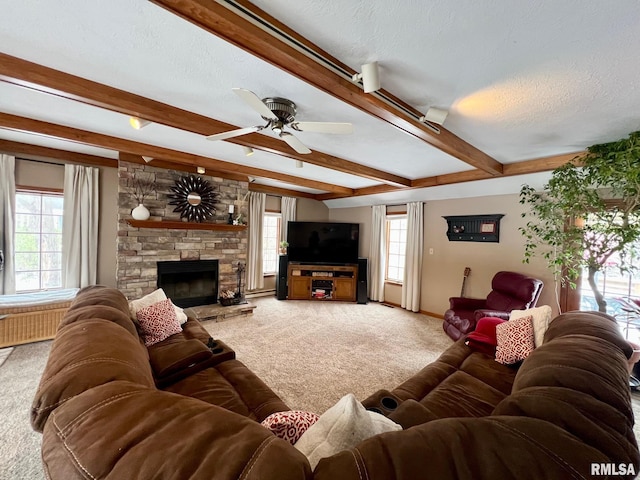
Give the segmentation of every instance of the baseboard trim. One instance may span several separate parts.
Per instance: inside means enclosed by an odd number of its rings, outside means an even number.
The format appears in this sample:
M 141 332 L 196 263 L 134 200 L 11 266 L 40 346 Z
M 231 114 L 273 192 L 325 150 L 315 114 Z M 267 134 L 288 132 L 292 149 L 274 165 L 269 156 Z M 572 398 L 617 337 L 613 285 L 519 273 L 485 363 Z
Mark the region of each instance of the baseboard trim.
M 253 298 L 269 296 L 275 296 L 276 294 L 275 288 L 271 290 L 259 291 L 252 292 L 245 295 L 245 298 Z
M 443 320 L 444 318 L 443 314 L 436 314 L 438 313 L 431 312 L 424 310 L 420 310 L 420 314 L 421 313 L 425 315 L 437 318 Z

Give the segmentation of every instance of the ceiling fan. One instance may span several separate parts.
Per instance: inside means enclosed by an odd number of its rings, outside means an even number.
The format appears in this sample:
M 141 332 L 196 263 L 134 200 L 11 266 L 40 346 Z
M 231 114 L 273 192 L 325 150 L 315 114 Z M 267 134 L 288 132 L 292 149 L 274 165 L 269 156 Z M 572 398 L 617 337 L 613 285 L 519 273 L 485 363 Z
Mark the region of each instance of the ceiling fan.
M 249 90 L 240 88 L 231 89 L 253 109 L 258 112 L 267 123 L 265 125 L 242 128 L 208 136 L 207 139 L 212 141 L 223 140 L 263 130 L 269 128 L 299 154 L 308 154 L 312 151 L 307 147 L 292 133 L 285 131 L 285 127 L 300 132 L 315 132 L 335 134 L 349 134 L 353 132 L 353 127 L 351 123 L 318 122 L 301 122 L 295 121 L 296 109 L 295 103 L 287 99 L 278 97 L 260 99 L 257 95 Z

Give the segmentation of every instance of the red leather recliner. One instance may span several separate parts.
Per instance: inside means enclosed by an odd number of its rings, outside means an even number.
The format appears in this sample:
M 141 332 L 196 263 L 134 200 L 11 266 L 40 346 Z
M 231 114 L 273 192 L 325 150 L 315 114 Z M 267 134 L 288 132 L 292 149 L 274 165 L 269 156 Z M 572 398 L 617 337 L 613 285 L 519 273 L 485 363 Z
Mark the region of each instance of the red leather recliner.
M 492 282 L 492 290 L 486 299 L 478 299 L 459 297 L 453 297 L 449 298 L 450 308 L 444 315 L 443 329 L 452 339 L 456 340 L 474 330 L 479 319 L 485 317 L 496 317 L 508 320 L 512 310 L 521 310 L 535 307 L 544 284 L 541 280 L 515 272 L 501 271 L 494 276 Z

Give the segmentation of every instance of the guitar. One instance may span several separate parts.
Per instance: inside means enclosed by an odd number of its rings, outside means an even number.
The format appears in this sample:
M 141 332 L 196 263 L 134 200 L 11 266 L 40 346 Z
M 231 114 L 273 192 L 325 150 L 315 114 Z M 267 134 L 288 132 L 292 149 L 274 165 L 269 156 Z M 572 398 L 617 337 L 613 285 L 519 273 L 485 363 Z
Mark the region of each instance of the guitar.
M 464 275 L 462 284 L 460 297 L 464 297 L 465 295 L 465 291 L 466 283 L 467 279 L 470 274 L 471 270 L 469 267 L 465 267 L 463 276 Z

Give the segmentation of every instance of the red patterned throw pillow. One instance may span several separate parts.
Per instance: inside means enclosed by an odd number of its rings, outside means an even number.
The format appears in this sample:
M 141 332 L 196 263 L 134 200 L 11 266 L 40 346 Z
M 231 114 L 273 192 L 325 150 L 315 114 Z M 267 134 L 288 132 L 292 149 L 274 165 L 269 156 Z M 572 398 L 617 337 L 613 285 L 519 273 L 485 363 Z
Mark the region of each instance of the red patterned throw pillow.
M 141 327 L 143 340 L 146 346 L 150 346 L 163 340 L 176 333 L 180 333 L 182 329 L 177 319 L 174 307 L 170 299 L 166 299 L 137 311 L 136 315 Z
M 319 416 L 312 412 L 300 411 L 284 411 L 275 413 L 270 415 L 261 422 L 263 426 L 270 430 L 278 437 L 288 441 L 292 444 L 295 444 L 305 431 L 311 426 L 318 421 Z
M 535 348 L 534 339 L 534 333 L 532 319 L 532 315 L 514 320 L 502 323 L 496 326 L 497 345 L 495 358 L 497 362 L 507 365 L 516 363 L 525 359 Z

